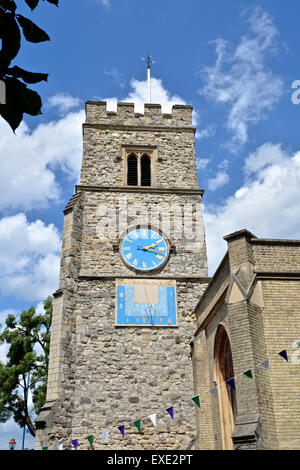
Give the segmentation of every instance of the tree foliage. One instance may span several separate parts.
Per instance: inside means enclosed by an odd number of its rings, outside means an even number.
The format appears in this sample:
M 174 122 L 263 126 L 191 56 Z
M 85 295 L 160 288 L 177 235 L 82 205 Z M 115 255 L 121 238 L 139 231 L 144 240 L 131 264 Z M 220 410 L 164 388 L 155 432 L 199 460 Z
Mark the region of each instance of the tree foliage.
M 34 84 L 43 80 L 47 82 L 48 74 L 30 72 L 15 65 L 11 67 L 11 63 L 20 51 L 21 45 L 22 34 L 27 41 L 34 43 L 38 43 L 50 40 L 48 34 L 29 19 L 17 13 L 17 3 L 13 0 L 0 0 L 0 40 L 2 40 L 2 47 L 0 51 L 0 80 L 5 83 L 5 103 L 0 105 L 0 114 L 9 124 L 13 131 L 18 127 L 22 120 L 24 113 L 34 116 L 41 114 L 42 101 L 38 93 L 27 87 L 27 84 Z M 32 11 L 36 8 L 40 0 L 24 0 Z M 59 0 L 46 0 L 47 2 L 58 6 Z
M 35 436 L 35 428 L 29 413 L 27 402 L 27 397 L 29 388 L 31 390 L 35 413 L 38 414 L 40 409 L 44 403 L 46 398 L 46 392 L 50 338 L 50 330 L 51 326 L 53 302 L 50 295 L 44 302 L 44 313 L 38 314 L 33 306 L 27 311 L 23 310 L 18 321 L 14 315 L 9 314 L 6 320 L 6 325 L 0 336 L 0 344 L 6 342 L 9 346 L 9 350 L 7 356 L 8 360 L 4 365 L 0 360 L 0 422 L 6 422 L 11 416 L 17 424 L 22 427 L 27 425 L 31 435 Z

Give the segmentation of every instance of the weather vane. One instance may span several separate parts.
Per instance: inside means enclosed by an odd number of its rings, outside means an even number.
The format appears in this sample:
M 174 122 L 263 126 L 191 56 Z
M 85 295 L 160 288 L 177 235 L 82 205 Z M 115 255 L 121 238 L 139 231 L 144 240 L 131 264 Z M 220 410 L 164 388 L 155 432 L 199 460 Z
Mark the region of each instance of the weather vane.
M 150 72 L 151 64 L 153 64 L 155 63 L 151 58 L 149 51 L 146 51 L 147 56 L 146 57 L 141 59 L 146 62 L 147 66 L 147 73 L 148 91 L 148 103 L 151 103 L 151 76 Z

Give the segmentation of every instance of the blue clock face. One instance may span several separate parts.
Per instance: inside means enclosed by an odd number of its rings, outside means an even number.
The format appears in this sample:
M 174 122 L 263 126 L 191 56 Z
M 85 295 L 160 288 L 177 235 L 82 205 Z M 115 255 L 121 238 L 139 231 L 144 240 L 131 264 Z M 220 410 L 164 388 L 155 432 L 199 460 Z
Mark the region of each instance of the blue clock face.
M 122 241 L 120 248 L 121 257 L 128 266 L 135 269 L 143 271 L 148 271 L 159 268 L 167 261 L 169 253 L 168 245 L 165 239 L 156 231 L 146 228 L 137 228 L 127 234 L 125 238 Z

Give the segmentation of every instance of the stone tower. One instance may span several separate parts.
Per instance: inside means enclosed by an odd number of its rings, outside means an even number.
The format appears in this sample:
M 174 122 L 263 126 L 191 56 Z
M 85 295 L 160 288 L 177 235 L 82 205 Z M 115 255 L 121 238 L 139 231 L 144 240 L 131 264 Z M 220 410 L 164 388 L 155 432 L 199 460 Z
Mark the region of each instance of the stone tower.
M 80 183 L 65 209 L 59 290 L 54 293 L 54 306 L 46 403 L 37 419 L 36 448 L 57 449 L 59 444 L 72 449 L 72 441 L 78 439 L 78 449 L 88 449 L 90 445 L 86 437 L 92 435 L 95 449 L 184 449 L 190 446 L 195 438 L 195 405 L 191 399 L 194 395 L 190 343 L 196 325 L 193 310 L 208 282 L 206 252 L 202 207 L 203 190 L 198 189 L 197 181 L 191 106 L 174 105 L 171 114 L 163 114 L 160 105 L 146 104 L 144 114 L 135 113 L 133 103 L 117 103 L 117 112 L 108 112 L 105 102 L 88 101 L 86 105 L 86 121 L 83 127 L 83 158 Z M 165 409 L 173 407 L 173 419 Z

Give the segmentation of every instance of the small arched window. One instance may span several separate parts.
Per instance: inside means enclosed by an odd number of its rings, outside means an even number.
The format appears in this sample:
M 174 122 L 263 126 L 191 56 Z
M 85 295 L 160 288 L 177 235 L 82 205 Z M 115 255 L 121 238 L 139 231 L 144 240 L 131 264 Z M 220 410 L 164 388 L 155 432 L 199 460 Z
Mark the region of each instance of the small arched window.
M 127 160 L 127 185 L 133 186 L 137 186 L 138 184 L 138 174 L 137 161 L 137 157 L 133 154 L 129 155 L 129 156 Z
M 151 160 L 149 156 L 147 155 L 143 155 L 141 158 L 141 186 L 151 186 Z

